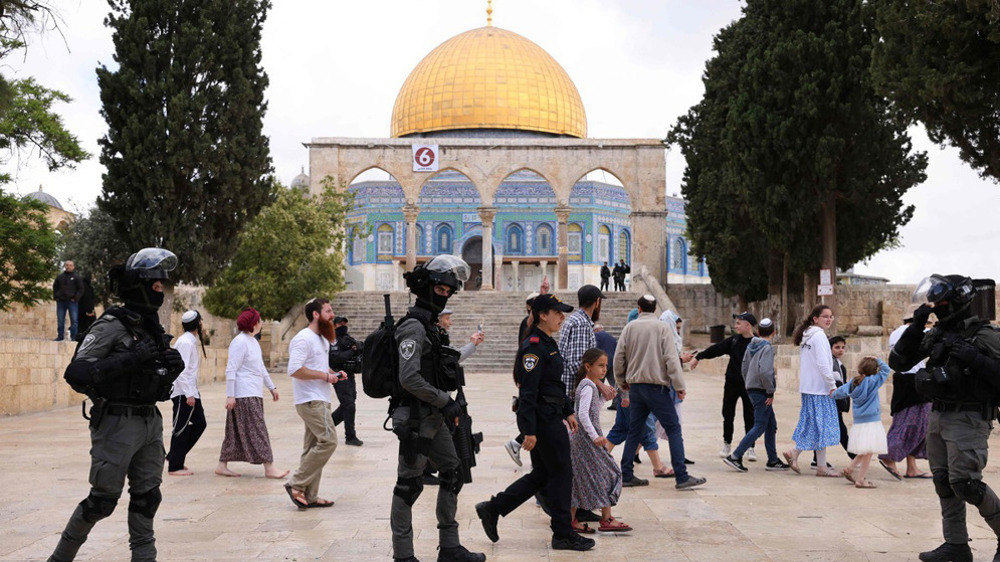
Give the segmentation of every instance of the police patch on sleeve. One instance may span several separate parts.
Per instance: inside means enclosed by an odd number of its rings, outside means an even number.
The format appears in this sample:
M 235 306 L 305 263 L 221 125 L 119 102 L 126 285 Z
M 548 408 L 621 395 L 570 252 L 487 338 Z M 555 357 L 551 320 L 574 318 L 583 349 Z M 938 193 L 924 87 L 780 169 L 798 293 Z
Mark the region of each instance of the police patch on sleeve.
M 80 346 L 79 351 L 82 352 L 91 346 L 96 340 L 96 336 L 92 334 L 85 335 L 85 337 Z
M 525 354 L 522 359 L 524 369 L 529 372 L 533 370 L 537 364 L 539 359 L 536 355 L 532 354 Z
M 413 356 L 415 349 L 415 341 L 412 339 L 406 339 L 399 343 L 399 352 L 401 356 L 404 360 L 409 360 Z

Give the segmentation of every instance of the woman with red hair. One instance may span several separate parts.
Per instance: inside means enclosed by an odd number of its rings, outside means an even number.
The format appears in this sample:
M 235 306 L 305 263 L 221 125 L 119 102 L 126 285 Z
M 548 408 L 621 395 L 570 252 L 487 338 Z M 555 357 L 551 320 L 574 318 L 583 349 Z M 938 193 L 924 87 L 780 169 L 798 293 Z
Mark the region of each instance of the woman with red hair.
M 222 476 L 237 477 L 241 475 L 228 468 L 228 462 L 247 462 L 253 464 L 263 464 L 266 477 L 278 479 L 286 477 L 290 471 L 274 469 L 272 452 L 264 417 L 262 393 L 264 385 L 268 388 L 274 401 L 278 401 L 279 395 L 265 367 L 260 346 L 254 336 L 260 331 L 262 324 L 261 316 L 254 308 L 246 307 L 237 318 L 237 326 L 240 332 L 230 343 L 226 371 L 226 385 L 227 389 L 225 437 L 221 448 L 220 461 L 214 473 Z

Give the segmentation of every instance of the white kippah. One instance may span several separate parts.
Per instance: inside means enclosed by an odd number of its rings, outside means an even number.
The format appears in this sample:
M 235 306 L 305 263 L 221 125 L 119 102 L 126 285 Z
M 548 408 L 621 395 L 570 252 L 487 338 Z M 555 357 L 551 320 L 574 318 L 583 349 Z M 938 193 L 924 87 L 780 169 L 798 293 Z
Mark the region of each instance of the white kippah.
M 656 299 L 653 295 L 649 294 L 644 294 L 642 298 L 647 301 L 654 302 L 656 302 Z
M 771 326 L 773 322 L 770 318 L 764 318 L 759 322 L 758 326 L 761 327 L 766 327 L 764 328 Z
M 181 319 L 183 323 L 188 323 L 194 321 L 198 317 L 198 313 L 194 310 L 188 310 L 183 314 Z

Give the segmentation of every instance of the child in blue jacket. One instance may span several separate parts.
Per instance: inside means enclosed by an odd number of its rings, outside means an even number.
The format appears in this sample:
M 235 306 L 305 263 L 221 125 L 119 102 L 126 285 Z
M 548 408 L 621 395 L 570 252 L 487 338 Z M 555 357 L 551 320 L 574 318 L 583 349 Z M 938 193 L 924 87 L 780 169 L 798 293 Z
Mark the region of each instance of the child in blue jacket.
M 890 372 L 889 366 L 881 360 L 873 357 L 866 357 L 859 362 L 857 375 L 849 384 L 845 384 L 830 393 L 833 398 L 838 399 L 850 396 L 853 403 L 853 423 L 849 436 L 848 451 L 857 455 L 843 472 L 843 476 L 855 484 L 855 488 L 876 488 L 875 484 L 865 479 L 873 454 L 882 454 L 887 452 L 887 444 L 886 433 L 881 421 L 879 390 L 886 380 Z

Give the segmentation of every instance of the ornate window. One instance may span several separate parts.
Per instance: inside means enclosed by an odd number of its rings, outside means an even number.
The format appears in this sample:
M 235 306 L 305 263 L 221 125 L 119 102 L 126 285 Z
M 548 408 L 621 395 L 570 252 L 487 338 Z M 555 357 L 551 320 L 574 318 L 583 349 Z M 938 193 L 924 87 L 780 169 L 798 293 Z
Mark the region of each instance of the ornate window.
M 553 234 L 550 226 L 544 224 L 537 226 L 536 233 L 536 253 L 540 255 L 549 255 L 553 253 Z
M 686 245 L 684 239 L 681 237 L 677 237 L 671 245 L 670 268 L 673 271 L 680 273 L 684 273 L 686 258 Z
M 519 225 L 513 224 L 508 227 L 506 240 L 507 240 L 506 254 L 520 254 L 524 252 L 523 243 L 523 230 Z
M 446 224 L 442 224 L 437 228 L 436 235 L 436 254 L 451 254 L 453 250 L 452 238 L 453 234 L 450 226 Z
M 381 256 L 387 255 L 391 256 L 393 253 L 394 234 L 393 229 L 389 224 L 383 224 L 378 228 L 377 235 L 377 244 L 378 254 Z
M 606 225 L 602 225 L 598 228 L 597 245 L 597 262 L 605 262 L 610 260 L 610 245 L 611 231 Z
M 624 259 L 627 264 L 631 264 L 630 253 L 630 234 L 627 229 L 623 229 L 619 234 L 618 240 L 616 260 Z
M 572 255 L 580 255 L 582 252 L 582 241 L 583 229 L 578 223 L 570 223 L 567 230 L 568 234 L 568 253 Z
M 420 255 L 424 254 L 424 246 L 423 239 L 424 235 L 423 228 L 419 225 L 415 225 L 414 250 L 415 255 Z

